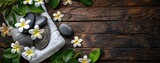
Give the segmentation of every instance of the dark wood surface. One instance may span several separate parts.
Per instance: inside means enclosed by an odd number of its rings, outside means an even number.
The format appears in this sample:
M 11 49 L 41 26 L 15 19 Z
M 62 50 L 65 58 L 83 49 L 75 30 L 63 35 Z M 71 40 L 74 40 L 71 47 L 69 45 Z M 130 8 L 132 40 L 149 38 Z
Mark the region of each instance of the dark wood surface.
M 54 10 L 50 6 L 46 5 L 49 13 L 52 16 L 53 13 L 58 11 L 59 10 L 65 15 L 62 22 L 55 22 L 58 28 L 60 24 L 65 23 L 69 25 L 73 28 L 75 34 L 74 35 L 73 37 L 68 37 L 62 36 L 64 37 L 66 41 L 66 46 L 65 44 L 64 48 L 73 48 L 71 43 L 70 42 L 74 37 L 74 36 L 78 36 L 82 38 L 84 40 L 82 44 L 83 44 L 83 47 L 79 48 L 75 48 L 77 52 L 78 51 L 83 51 L 85 55 L 86 54 L 87 54 L 95 48 L 101 48 L 102 50 L 101 57 L 98 62 L 99 63 L 160 63 L 160 0 L 93 0 L 94 3 L 92 7 L 86 7 L 76 0 L 74 0 L 72 5 L 64 6 L 61 4 L 58 9 Z M 10 47 L 10 44 L 6 44 L 9 42 L 8 38 L 12 40 L 12 38 L 10 37 L 6 37 L 4 38 L 0 37 L 0 51 L 1 53 L 4 49 L 5 48 Z M 48 63 L 47 60 L 46 60 L 41 63 Z M 5 22 L 4 21 L 1 17 L 1 22 Z

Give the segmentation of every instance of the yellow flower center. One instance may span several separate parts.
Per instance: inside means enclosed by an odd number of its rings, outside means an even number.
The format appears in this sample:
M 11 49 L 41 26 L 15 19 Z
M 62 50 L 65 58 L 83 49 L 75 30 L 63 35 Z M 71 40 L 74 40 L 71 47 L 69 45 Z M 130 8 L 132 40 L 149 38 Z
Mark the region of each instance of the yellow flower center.
M 38 2 L 42 2 L 44 0 L 38 0 Z
M 79 43 L 78 40 L 75 40 L 75 44 L 78 44 Z
M 88 60 L 84 59 L 83 58 L 82 63 L 87 63 L 87 61 Z
M 21 25 L 21 27 L 24 27 L 26 25 L 25 22 L 22 22 Z
M 41 32 L 37 29 L 35 30 L 34 31 L 34 35 L 38 36 L 40 33 Z
M 70 2 L 72 0 L 68 0 L 65 2 Z
M 34 52 L 30 49 L 26 51 L 27 55 L 30 55 Z
M 26 0 L 28 2 L 31 0 Z
M 7 27 L 3 27 L 2 32 L 3 33 L 5 34 L 9 32 Z
M 12 48 L 15 49 L 17 52 L 20 48 L 20 46 L 19 45 L 16 45 Z
M 57 14 L 56 18 L 60 18 L 60 14 Z

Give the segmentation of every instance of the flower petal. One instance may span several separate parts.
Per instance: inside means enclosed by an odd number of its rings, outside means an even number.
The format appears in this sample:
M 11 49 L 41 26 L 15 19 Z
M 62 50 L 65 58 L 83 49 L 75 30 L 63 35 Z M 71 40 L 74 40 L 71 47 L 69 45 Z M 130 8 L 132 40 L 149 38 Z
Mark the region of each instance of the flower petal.
M 79 39 L 78 42 L 82 42 L 83 40 L 84 39 Z
M 39 27 L 40 26 L 36 25 L 35 24 L 34 29 L 39 29 Z
M 32 21 L 30 20 L 28 20 L 24 23 L 28 24 Z
M 60 17 L 64 17 L 64 14 L 61 14 Z
M 56 11 L 58 12 L 56 13 L 60 15 L 62 13 L 60 11 Z
M 20 22 L 25 22 L 25 19 L 24 18 L 20 18 Z
M 23 1 L 23 4 L 27 4 L 27 1 Z
M 38 35 L 38 38 L 41 39 L 42 39 L 42 35 Z
M 55 14 L 54 12 L 53 16 L 57 16 L 56 12 Z
M 81 47 L 81 44 L 80 43 L 76 45 L 80 46 L 78 47 Z
M 63 19 L 59 18 L 58 17 L 58 21 L 61 21 Z
M 91 59 L 88 59 L 87 61 L 88 63 L 91 62 Z
M 5 33 L 1 33 L 1 36 L 4 37 L 5 37 L 6 34 Z
M 19 50 L 17 50 L 17 53 L 20 54 L 22 52 Z
M 16 23 L 15 26 L 16 27 L 20 27 L 21 24 L 20 23 Z
M 30 26 L 29 25 L 25 25 L 24 28 L 25 29 L 29 29 Z
M 11 47 L 14 47 L 15 44 L 13 43 L 11 43 Z
M 18 41 L 15 42 L 16 45 L 20 45 Z
M 87 55 L 83 55 L 85 56 L 82 58 L 87 60 L 88 59 Z
M 32 55 L 33 58 L 37 57 L 37 55 L 38 54 L 34 53 Z
M 23 52 L 22 55 L 24 58 L 28 55 L 27 54 L 26 52 Z
M 63 2 L 64 5 L 67 5 L 67 2 Z
M 40 5 L 39 1 L 38 3 L 37 1 L 35 4 L 36 7 L 39 7 Z
M 14 53 L 17 51 L 15 49 L 11 49 L 11 53 L 15 54 Z
M 34 29 L 30 29 L 29 32 L 30 34 L 34 34 Z
M 72 40 L 71 43 L 75 43 L 75 40 Z
M 44 33 L 44 29 L 40 29 L 40 34 Z
M 24 47 L 25 52 L 26 51 L 31 49 L 28 47 Z
M 35 35 L 31 35 L 31 39 L 34 40 L 36 39 L 36 36 Z
M 57 21 L 57 18 L 54 18 L 54 21 Z
M 31 47 L 31 48 L 34 52 L 35 48 L 35 47 Z
M 31 5 L 33 3 L 32 0 L 30 0 L 28 3 Z
M 77 47 L 77 44 L 73 44 L 73 47 Z
M 28 60 L 31 60 L 32 56 L 31 58 L 31 55 L 29 55 L 25 58 Z
M 78 36 L 75 36 L 74 38 L 75 40 L 79 40 Z
M 19 30 L 19 32 L 23 32 L 23 27 L 20 27 Z
M 82 58 L 78 58 L 78 61 L 81 62 L 82 62 L 83 59 Z

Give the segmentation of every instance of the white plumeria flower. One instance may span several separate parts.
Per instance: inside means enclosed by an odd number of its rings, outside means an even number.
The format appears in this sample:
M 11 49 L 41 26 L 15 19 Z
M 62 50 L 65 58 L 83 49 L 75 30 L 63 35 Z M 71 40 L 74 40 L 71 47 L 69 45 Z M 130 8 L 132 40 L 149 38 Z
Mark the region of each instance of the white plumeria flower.
M 21 46 L 17 40 L 15 43 L 11 43 L 11 47 L 12 47 L 11 51 L 12 53 L 16 53 L 16 51 L 19 55 L 20 54 L 23 47 L 22 44 Z
M 30 24 L 31 20 L 26 20 L 23 18 L 21 18 L 20 21 L 20 23 L 16 23 L 15 26 L 16 27 L 20 28 L 19 29 L 19 32 L 23 32 L 23 29 L 29 29 L 30 25 L 29 27 L 29 22 Z
M 23 3 L 23 4 L 27 4 L 27 3 L 31 5 L 32 3 L 33 5 L 33 0 L 24 0 Z
M 60 13 L 62 12 L 58 11 L 56 11 L 58 12 L 53 14 L 54 18 L 54 21 L 58 21 L 56 20 L 61 21 L 63 19 L 61 19 L 64 15 Z
M 81 63 L 90 63 L 91 61 L 91 59 L 88 59 L 87 55 L 86 54 L 83 58 L 79 58 L 78 61 Z
M 64 0 L 63 4 L 65 5 L 70 4 L 72 4 L 72 0 Z
M 73 43 L 73 47 L 77 47 L 77 46 L 81 47 L 81 43 L 83 40 L 84 39 L 79 39 L 78 36 L 76 36 L 73 38 L 75 39 L 70 42 Z
M 37 38 L 42 39 L 42 35 L 41 35 L 44 31 L 44 29 L 39 29 L 39 27 L 40 26 L 36 25 L 35 24 L 34 29 L 29 30 L 29 33 L 32 34 L 31 37 L 32 40 L 35 40 Z
M 33 58 L 34 58 L 38 55 L 35 53 L 35 47 L 30 47 L 32 48 L 26 47 L 24 47 L 25 52 L 22 53 L 22 55 L 25 59 L 30 60 Z
M 39 6 L 44 4 L 44 1 L 42 0 L 35 0 L 35 6 L 38 7 L 39 7 Z

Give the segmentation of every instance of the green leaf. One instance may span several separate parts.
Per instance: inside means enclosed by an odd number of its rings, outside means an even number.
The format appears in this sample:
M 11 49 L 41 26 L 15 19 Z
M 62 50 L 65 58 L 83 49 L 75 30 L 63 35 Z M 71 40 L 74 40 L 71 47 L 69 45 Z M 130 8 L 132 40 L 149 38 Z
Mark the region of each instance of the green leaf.
M 5 13 L 5 18 L 8 19 L 11 14 L 12 10 L 11 12 L 11 9 L 7 9 Z
M 75 53 L 73 49 L 69 49 L 65 50 L 58 56 L 64 59 L 62 60 L 66 60 L 64 61 L 66 62 L 72 58 L 72 57 Z
M 36 13 L 41 13 L 45 11 L 42 7 L 42 6 L 37 7 L 34 5 L 29 5 L 27 6 L 31 12 Z
M 92 0 L 80 0 L 84 5 L 88 6 L 92 6 L 93 5 Z
M 58 56 L 59 55 L 64 51 L 62 50 L 60 50 L 55 53 L 55 54 L 50 57 L 50 61 L 53 62 Z
M 72 59 L 67 62 L 68 63 L 79 63 L 76 59 Z
M 18 9 L 21 14 L 22 12 L 23 17 L 26 13 L 26 9 L 27 9 L 25 5 L 21 4 L 18 4 Z
M 10 59 L 6 59 L 3 55 L 2 58 L 2 63 L 11 63 L 11 60 Z
M 89 58 L 91 59 L 92 63 L 96 62 L 98 59 L 100 55 L 100 49 L 99 48 L 94 50 L 89 54 Z
M 11 48 L 6 49 L 3 53 L 3 56 L 7 59 L 12 59 L 18 57 L 18 54 L 12 54 L 11 52 Z
M 17 22 L 17 20 L 15 14 L 13 12 L 12 17 L 13 15 L 13 21 L 12 25 L 15 25 Z M 16 26 L 12 26 L 14 27 Z
M 13 59 L 12 58 L 12 63 L 20 63 L 20 54 L 19 56 Z
M 60 58 L 60 57 L 56 59 L 53 63 L 67 63 L 62 59 L 64 58 Z
M 49 2 L 52 8 L 55 8 L 53 9 L 57 8 L 60 2 L 60 0 L 50 0 L 50 2 Z

